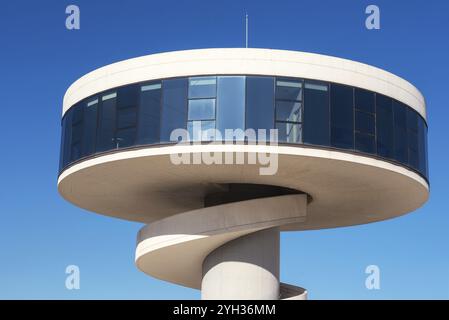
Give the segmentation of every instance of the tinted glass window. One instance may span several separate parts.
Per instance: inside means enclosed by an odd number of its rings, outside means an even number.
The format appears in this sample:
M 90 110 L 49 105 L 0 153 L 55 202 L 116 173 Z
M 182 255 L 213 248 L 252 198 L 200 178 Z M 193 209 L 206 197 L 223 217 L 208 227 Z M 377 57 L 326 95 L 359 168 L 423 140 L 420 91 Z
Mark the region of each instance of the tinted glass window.
M 428 170 L 427 149 L 427 127 L 424 120 L 420 117 L 418 117 L 418 143 L 419 165 L 419 172 L 427 177 L 428 175 Z
M 293 123 L 279 122 L 277 123 L 276 124 L 276 129 L 278 129 L 278 137 L 279 141 L 283 142 L 292 143 L 298 143 L 302 141 L 301 132 L 302 134 L 301 125 L 302 124 Z
M 61 170 L 73 161 L 96 153 L 129 146 L 169 142 L 171 131 L 181 128 L 187 128 L 193 140 L 198 140 L 203 134 L 203 139 L 214 140 L 214 128 L 219 129 L 224 136 L 226 129 L 237 130 L 235 139 L 244 139 L 243 129 L 268 129 L 277 128 L 280 142 L 299 143 L 348 149 L 374 154 L 397 161 L 417 170 L 424 175 L 428 176 L 427 149 L 427 127 L 425 121 L 416 111 L 404 104 L 385 96 L 361 89 L 319 81 L 261 76 L 200 76 L 202 77 L 181 78 L 128 85 L 101 93 L 77 103 L 67 111 L 62 120 L 60 166 Z
M 139 109 L 138 126 L 137 144 L 149 144 L 159 142 L 161 103 L 161 83 L 157 82 L 155 83 L 149 83 L 141 86 L 140 103 Z
M 355 113 L 355 130 L 360 132 L 363 133 L 375 135 L 375 118 L 374 114 L 372 114 L 365 112 L 356 110 Z
M 162 85 L 163 91 L 163 103 L 161 121 L 161 142 L 170 142 L 170 136 L 173 130 L 182 128 L 186 129 L 187 123 L 187 79 L 173 79 L 171 80 L 164 80 Z
M 254 129 L 257 133 L 257 129 L 266 129 L 267 131 L 274 128 L 274 77 L 247 77 L 246 82 L 246 128 Z
M 95 147 L 97 124 L 98 102 L 98 98 L 88 99 L 85 103 L 84 110 L 84 120 L 83 145 L 83 156 L 87 156 L 95 153 Z
M 278 78 L 276 81 L 276 99 L 279 100 L 285 100 L 302 101 L 302 80 L 282 79 Z
M 74 106 L 73 109 L 72 121 L 71 142 L 70 161 L 74 161 L 78 160 L 81 156 L 81 142 L 83 130 L 83 106 L 81 103 Z
M 124 109 L 118 109 L 117 112 L 117 129 L 121 129 L 126 128 L 133 126 L 136 126 L 137 116 L 137 112 L 136 108 L 126 108 Z
M 216 97 L 216 77 L 194 77 L 189 79 L 189 99 L 194 98 L 209 98 Z
M 115 134 L 116 108 L 116 92 L 102 95 L 101 98 L 100 117 L 99 126 L 97 134 L 97 138 L 96 151 L 105 151 L 110 150 L 115 148 L 115 139 L 114 132 Z
M 245 124 L 245 77 L 230 76 L 228 77 L 218 77 L 217 100 L 217 115 L 216 119 L 217 123 L 217 128 L 223 136 L 225 133 L 225 129 L 239 129 L 244 130 Z
M 117 91 L 117 108 L 137 108 L 139 100 L 139 86 L 137 85 L 127 85 L 129 86 L 120 87 Z
M 331 107 L 331 145 L 340 148 L 352 149 L 354 146 L 354 125 L 353 116 L 354 118 L 353 109 L 353 88 L 341 85 L 331 84 L 331 99 L 330 103 Z
M 121 129 L 117 130 L 115 140 L 115 148 L 119 148 L 128 147 L 134 145 L 134 143 L 136 132 L 136 128 L 134 127 L 130 127 L 132 128 Z
M 71 141 L 72 119 L 72 114 L 73 109 L 69 109 L 66 113 L 63 119 L 64 142 L 63 153 L 63 165 L 64 167 L 70 163 L 70 157 Z
M 195 141 L 201 140 L 204 141 L 211 140 L 212 137 L 213 139 L 213 132 L 210 132 L 210 134 L 207 134 L 207 130 L 211 129 L 215 129 L 215 121 L 189 121 L 187 125 L 187 129 L 189 133 L 190 140 Z
M 330 126 L 329 109 L 329 92 L 327 83 L 311 82 L 306 81 L 304 91 L 304 121 L 303 128 L 304 142 L 307 143 L 328 146 L 330 143 L 330 135 L 329 130 Z
M 377 145 L 377 154 L 382 157 L 393 158 L 394 150 L 394 140 L 393 136 L 394 132 L 393 116 L 392 103 L 392 99 L 382 95 L 378 94 L 376 96 L 376 123 Z
M 407 134 L 408 156 L 408 163 L 415 169 L 419 170 L 419 150 L 418 123 L 418 114 L 413 110 L 407 107 L 406 106 L 407 122 Z
M 202 120 L 215 119 L 215 99 L 195 99 L 193 100 L 189 100 L 188 115 L 188 120 Z
M 61 122 L 61 135 L 60 146 L 59 165 L 59 171 L 61 171 L 64 167 L 64 154 L 65 136 L 65 120 L 64 122 L 65 117 L 64 116 Z
M 403 104 L 393 100 L 393 107 L 394 129 L 394 158 L 400 162 L 406 163 L 408 162 L 407 141 L 407 125 L 406 108 Z
M 375 137 L 372 135 L 364 134 L 356 131 L 355 136 L 355 148 L 356 150 L 368 153 L 375 153 L 376 149 L 375 144 Z
M 369 91 L 357 88 L 356 88 L 354 93 L 355 97 L 355 108 L 361 110 L 371 113 L 375 113 L 375 102 L 374 93 Z
M 301 102 L 286 101 L 277 101 L 276 104 L 276 121 L 302 122 L 301 115 L 302 117 Z

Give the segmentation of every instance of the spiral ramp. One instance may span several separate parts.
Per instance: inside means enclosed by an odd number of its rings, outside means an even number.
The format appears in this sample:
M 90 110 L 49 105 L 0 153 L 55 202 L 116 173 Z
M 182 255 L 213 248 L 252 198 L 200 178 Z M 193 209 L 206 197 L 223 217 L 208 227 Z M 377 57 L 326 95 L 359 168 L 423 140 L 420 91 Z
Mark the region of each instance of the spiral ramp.
M 304 289 L 281 283 L 279 279 L 279 233 L 285 231 L 315 230 L 375 222 L 400 216 L 421 206 L 428 198 L 429 186 L 422 177 L 400 166 L 376 159 L 341 152 L 301 147 L 234 145 L 197 145 L 191 146 L 170 146 L 122 151 L 86 159 L 65 169 L 58 178 L 58 190 L 66 200 L 89 211 L 146 224 L 138 233 L 135 261 L 138 268 L 149 275 L 166 281 L 201 290 L 202 299 L 305 299 L 308 295 Z M 267 153 L 278 155 L 279 168 L 275 175 L 260 175 L 259 165 L 174 165 L 169 155 L 182 153 L 195 154 L 204 152 Z M 238 186 L 232 193 L 222 186 Z
M 135 259 L 137 267 L 148 275 L 173 283 L 201 290 L 203 299 L 289 299 L 302 300 L 307 298 L 307 290 L 279 282 L 279 235 L 281 227 L 291 224 L 305 222 L 307 210 L 307 194 L 288 194 L 221 204 L 182 213 L 159 220 L 145 226 L 138 233 Z

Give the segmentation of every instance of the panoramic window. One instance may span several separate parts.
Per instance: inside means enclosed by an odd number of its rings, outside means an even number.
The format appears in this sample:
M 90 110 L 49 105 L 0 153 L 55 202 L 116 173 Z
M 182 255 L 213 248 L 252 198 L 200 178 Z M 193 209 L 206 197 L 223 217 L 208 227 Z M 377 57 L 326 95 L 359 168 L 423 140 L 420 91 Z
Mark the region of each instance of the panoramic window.
M 394 150 L 394 127 L 393 118 L 392 99 L 383 95 L 376 94 L 376 123 L 377 145 L 377 155 L 388 158 L 393 158 Z
M 216 127 L 224 137 L 226 128 L 234 130 L 239 129 L 243 131 L 245 128 L 245 76 L 219 76 L 217 83 L 217 101 L 216 120 L 217 122 Z M 242 140 L 244 137 L 239 135 L 232 140 Z
M 246 77 L 246 128 L 255 130 L 257 135 L 257 129 L 265 129 L 267 136 L 263 137 L 257 137 L 269 141 L 269 130 L 274 128 L 274 77 Z
M 82 151 L 81 149 L 82 145 L 81 141 L 82 139 L 83 123 L 83 108 L 82 104 L 77 104 L 73 109 L 72 122 L 71 139 L 70 160 L 75 161 L 79 159 L 82 155 Z
M 193 77 L 189 79 L 189 99 L 202 98 L 216 98 L 216 77 Z
M 97 136 L 96 151 L 98 152 L 110 150 L 115 148 L 115 138 L 114 136 L 116 116 L 116 93 L 115 92 L 111 93 L 108 93 L 101 96 L 100 117 L 99 126 Z
M 139 100 L 139 85 L 131 85 L 119 88 L 117 100 L 117 126 L 115 134 L 115 144 L 116 148 L 126 147 L 134 145 L 137 131 L 137 112 Z
M 428 175 L 428 171 L 427 146 L 427 127 L 425 123 L 424 119 L 419 116 L 418 117 L 418 144 L 419 166 L 419 172 L 427 177 Z
M 187 129 L 191 140 L 209 139 L 203 134 L 206 130 L 215 128 L 216 106 L 216 77 L 195 77 L 193 78 L 189 78 L 189 87 L 188 92 L 189 97 L 188 106 L 188 118 Z
M 170 142 L 170 136 L 173 130 L 182 128 L 185 129 L 187 120 L 187 99 L 188 83 L 186 78 L 182 78 L 178 79 L 163 80 L 162 84 L 163 94 L 163 101 L 161 119 L 161 125 L 160 136 L 161 142 Z
M 330 138 L 329 93 L 328 84 L 323 82 L 307 81 L 306 80 L 304 88 L 304 110 L 303 135 L 304 143 L 328 146 L 330 145 Z
M 161 99 L 162 91 L 160 82 L 154 82 L 145 84 L 140 87 L 140 99 L 138 123 L 137 139 L 136 143 L 140 145 L 155 143 L 160 142 L 160 126 L 161 104 Z
M 312 80 L 263 76 L 199 76 L 195 77 L 151 81 L 124 86 L 96 94 L 78 102 L 67 111 L 62 120 L 60 170 L 83 157 L 120 148 L 170 142 L 170 135 L 174 129 L 187 129 L 192 140 L 215 140 L 215 127 L 224 135 L 227 128 L 234 131 L 233 141 L 244 139 L 244 129 L 266 129 L 278 129 L 278 140 L 285 143 L 304 143 L 309 145 L 347 149 L 372 154 L 401 163 L 428 177 L 427 140 L 427 126 L 425 120 L 413 109 L 402 103 L 384 95 L 344 85 Z
M 332 84 L 331 87 L 330 103 L 331 109 L 331 145 L 338 148 L 353 149 L 354 145 L 354 123 L 353 92 L 353 88 L 344 85 Z
M 408 158 L 408 164 L 417 170 L 419 170 L 419 150 L 418 146 L 419 142 L 418 135 L 418 117 L 417 113 L 411 110 L 410 108 L 406 107 L 407 123 L 406 128 L 407 126 L 407 136 Z
M 408 154 L 407 131 L 407 123 L 406 106 L 394 100 L 393 101 L 393 108 L 394 130 L 394 159 L 400 162 L 404 163 L 408 163 Z
M 303 80 L 298 80 L 284 79 L 276 78 L 276 100 L 275 107 L 276 127 L 278 130 L 278 138 L 280 142 L 297 143 L 302 142 L 302 104 Z
M 98 102 L 98 98 L 89 99 L 85 102 L 84 111 L 84 120 L 83 141 L 82 143 L 83 147 L 83 156 L 87 156 L 95 153 L 95 146 L 97 126 Z
M 374 93 L 361 89 L 356 88 L 354 93 L 355 101 L 355 107 L 354 111 L 355 115 L 355 149 L 359 151 L 376 154 L 375 131 L 375 97 Z

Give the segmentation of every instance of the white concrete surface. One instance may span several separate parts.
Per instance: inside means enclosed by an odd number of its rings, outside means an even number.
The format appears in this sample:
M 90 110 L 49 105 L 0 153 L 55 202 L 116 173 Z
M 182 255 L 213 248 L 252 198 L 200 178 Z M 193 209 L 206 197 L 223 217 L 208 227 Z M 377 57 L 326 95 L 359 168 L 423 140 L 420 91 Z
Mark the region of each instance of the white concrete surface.
M 222 245 L 240 237 L 257 231 L 306 221 L 307 199 L 306 195 L 288 195 L 258 199 L 230 203 L 191 211 L 175 215 L 159 220 L 147 225 L 140 230 L 137 238 L 136 257 L 136 264 L 139 269 L 156 278 L 185 286 L 199 289 L 201 287 L 202 265 L 207 255 Z
M 206 257 L 203 263 L 203 276 L 201 284 L 201 298 L 204 300 L 278 300 L 280 296 L 279 267 L 280 233 L 278 228 L 270 228 L 237 238 L 217 248 Z
M 275 185 L 303 191 L 311 196 L 312 201 L 309 205 L 310 218 L 304 223 L 289 226 L 289 230 L 298 230 L 326 228 L 367 223 L 396 217 L 416 209 L 427 200 L 429 191 L 427 182 L 418 174 L 402 166 L 378 159 L 343 152 L 297 146 L 222 145 L 189 145 L 181 146 L 151 147 L 135 150 L 117 152 L 96 157 L 71 166 L 60 175 L 58 182 L 59 192 L 65 199 L 87 210 L 125 219 L 149 223 L 182 212 L 202 208 L 204 194 L 212 192 L 217 184 L 230 183 L 249 183 Z M 278 155 L 279 168 L 277 174 L 272 176 L 259 176 L 259 165 L 174 165 L 170 160 L 170 153 L 187 153 L 210 152 L 232 152 L 241 153 L 256 152 L 273 153 Z
M 345 59 L 318 54 L 283 50 L 247 48 L 216 48 L 178 51 L 154 54 L 121 61 L 97 69 L 85 75 L 73 83 L 68 89 L 64 97 L 63 108 L 63 114 L 75 103 L 91 95 L 110 89 L 124 85 L 143 81 L 176 77 L 203 75 L 229 75 L 234 74 L 279 76 L 305 78 L 339 83 L 374 91 L 396 99 L 408 105 L 418 111 L 426 120 L 426 107 L 424 98 L 417 88 L 405 80 L 391 73 L 369 65 Z

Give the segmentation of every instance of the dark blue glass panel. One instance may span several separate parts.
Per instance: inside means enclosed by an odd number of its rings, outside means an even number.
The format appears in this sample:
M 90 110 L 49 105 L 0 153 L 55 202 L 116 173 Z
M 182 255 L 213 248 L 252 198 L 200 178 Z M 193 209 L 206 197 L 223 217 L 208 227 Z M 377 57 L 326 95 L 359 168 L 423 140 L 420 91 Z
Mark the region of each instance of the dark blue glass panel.
M 394 159 L 405 164 L 408 163 L 408 155 L 407 132 L 407 125 L 406 106 L 394 100 L 393 101 L 394 126 Z
M 302 120 L 302 111 L 301 102 L 287 101 L 277 101 L 276 104 L 276 120 L 278 121 L 301 122 Z
M 71 161 L 75 161 L 79 159 L 81 156 L 81 141 L 82 127 L 82 123 L 78 123 L 77 125 L 72 126 L 72 144 L 70 154 L 71 158 Z
M 72 121 L 71 142 L 70 161 L 74 161 L 78 160 L 81 156 L 81 142 L 83 130 L 83 105 L 80 103 L 71 108 L 73 109 Z
M 365 134 L 357 132 L 355 134 L 355 149 L 362 152 L 374 154 L 376 153 L 375 137 L 372 135 Z
M 194 98 L 216 98 L 216 77 L 193 77 L 189 79 L 189 99 Z
M 135 84 L 118 88 L 117 93 L 117 107 L 118 109 L 125 108 L 137 108 L 139 100 L 139 85 Z
M 245 77 L 237 76 L 226 76 L 224 77 L 218 77 L 217 99 L 216 124 L 217 128 L 224 137 L 226 129 L 238 129 L 245 130 Z
M 330 146 L 330 128 L 329 105 L 329 92 L 327 83 L 313 82 L 306 81 L 304 91 L 304 113 L 303 134 L 303 138 L 305 143 L 327 146 Z
M 139 96 L 140 86 L 135 84 L 122 87 L 120 87 L 117 92 L 117 129 L 114 140 L 115 148 L 129 147 L 135 144 L 137 120 L 137 109 L 139 101 Z
M 117 129 L 122 129 L 130 127 L 135 127 L 137 123 L 137 108 L 131 107 L 132 108 L 118 109 L 117 112 Z
M 354 147 L 354 126 L 353 93 L 353 89 L 347 86 L 332 84 L 331 87 L 331 99 L 330 103 L 331 107 L 331 145 L 338 148 L 353 149 Z
M 117 130 L 115 140 L 115 148 L 122 148 L 127 147 L 135 145 L 134 144 L 136 133 L 136 128 L 134 127 L 130 127 L 132 128 L 129 128 Z
M 60 146 L 59 165 L 59 171 L 61 171 L 64 167 L 64 152 L 65 134 L 65 129 L 66 131 L 65 125 L 64 116 L 61 122 L 61 135 Z
M 380 156 L 392 159 L 394 154 L 394 127 L 393 118 L 392 99 L 383 95 L 377 94 L 376 97 L 376 123 L 377 145 L 377 154 Z
M 246 129 L 254 129 L 257 134 L 257 129 L 263 129 L 267 130 L 267 135 L 266 139 L 268 139 L 269 129 L 274 129 L 274 77 L 247 77 L 246 82 Z
M 419 157 L 418 162 L 419 162 L 418 169 L 420 173 L 426 176 L 427 176 L 427 127 L 423 118 L 419 117 L 418 118 L 418 153 Z
M 418 134 L 418 115 L 415 111 L 410 108 L 403 106 L 406 108 L 407 124 L 406 123 L 407 130 L 407 134 L 408 156 L 408 164 L 417 170 L 419 170 L 419 165 Z
M 84 121 L 83 142 L 82 141 L 83 148 L 83 156 L 87 156 L 95 153 L 95 148 L 97 125 L 98 103 L 98 98 L 92 98 L 94 99 L 89 99 L 85 102 L 84 107 Z
M 355 95 L 355 108 L 361 110 L 371 113 L 375 113 L 375 97 L 374 93 L 369 91 L 357 88 L 355 88 L 354 97 Z
M 163 104 L 161 118 L 161 133 L 160 131 L 161 142 L 170 142 L 170 136 L 174 129 L 186 129 L 187 123 L 187 97 L 188 79 L 186 78 L 180 79 L 164 80 L 162 84 L 163 92 Z
M 407 134 L 408 156 L 408 164 L 417 170 L 419 169 L 419 160 L 418 137 L 418 114 L 412 108 L 407 108 Z
M 407 111 L 407 130 L 410 131 L 417 133 L 418 131 L 418 117 L 419 119 L 418 113 L 414 110 L 404 105 Z
M 279 122 L 275 124 L 278 131 L 278 138 L 279 142 L 294 143 L 300 143 L 302 140 L 302 131 L 301 124 L 291 123 L 283 123 Z
M 161 105 L 161 95 L 162 93 L 160 81 L 155 83 L 151 83 L 141 86 L 140 103 L 139 109 L 138 126 L 137 144 L 141 145 L 159 142 L 160 138 L 160 127 Z
M 99 126 L 97 134 L 97 138 L 96 151 L 98 152 L 110 150 L 116 148 L 115 139 L 115 135 L 116 109 L 116 93 L 108 93 L 101 96 L 101 102 L 100 113 Z
M 79 103 L 72 107 L 73 116 L 72 114 L 72 125 L 74 125 L 82 121 L 83 119 L 83 108 L 82 103 Z
M 71 137 L 72 123 L 72 114 L 73 109 L 69 109 L 65 114 L 62 123 L 64 135 L 63 157 L 63 162 L 62 166 L 64 167 L 68 165 L 70 162 Z
M 375 135 L 375 119 L 374 114 L 356 110 L 355 113 L 355 130 L 360 132 L 362 133 Z
M 276 99 L 279 100 L 302 101 L 302 87 L 303 83 L 302 80 L 296 79 L 288 79 L 276 78 Z

